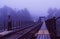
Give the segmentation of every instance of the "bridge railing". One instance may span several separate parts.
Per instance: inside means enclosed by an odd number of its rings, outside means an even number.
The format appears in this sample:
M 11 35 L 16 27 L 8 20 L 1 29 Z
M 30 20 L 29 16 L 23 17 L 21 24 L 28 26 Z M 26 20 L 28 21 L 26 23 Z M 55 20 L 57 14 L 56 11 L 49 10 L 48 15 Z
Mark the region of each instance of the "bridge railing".
M 56 17 L 58 18 L 54 17 L 50 19 L 48 19 L 45 21 L 50 34 L 51 39 L 56 39 L 57 35 L 57 30 L 60 25 L 59 26 L 60 21 L 58 21 L 60 18 L 60 17 Z
M 16 38 L 12 35 L 17 35 L 17 38 L 22 39 L 27 37 L 28 38 L 27 36 L 30 36 L 28 37 L 32 38 L 36 35 L 35 34 L 40 28 L 42 24 L 43 23 L 39 23 L 36 25 L 29 25 L 28 27 L 22 28 L 19 30 L 13 32 L 7 35 L 3 36 L 0 37 L 1 38 L 12 38 L 7 36 L 13 36 L 11 37 Z M 21 35 L 21 33 L 22 33 L 22 34 Z M 27 34 L 28 34 L 29 35 L 27 35 Z M 18 37 L 18 35 L 19 35 L 19 36 Z

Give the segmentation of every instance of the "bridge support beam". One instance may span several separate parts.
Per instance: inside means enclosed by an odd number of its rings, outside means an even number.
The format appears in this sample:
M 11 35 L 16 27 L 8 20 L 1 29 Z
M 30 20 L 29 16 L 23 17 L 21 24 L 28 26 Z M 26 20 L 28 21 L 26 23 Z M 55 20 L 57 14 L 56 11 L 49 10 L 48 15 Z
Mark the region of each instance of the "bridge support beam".
M 52 18 L 45 21 L 50 34 L 51 39 L 56 39 L 56 21 L 55 17 Z

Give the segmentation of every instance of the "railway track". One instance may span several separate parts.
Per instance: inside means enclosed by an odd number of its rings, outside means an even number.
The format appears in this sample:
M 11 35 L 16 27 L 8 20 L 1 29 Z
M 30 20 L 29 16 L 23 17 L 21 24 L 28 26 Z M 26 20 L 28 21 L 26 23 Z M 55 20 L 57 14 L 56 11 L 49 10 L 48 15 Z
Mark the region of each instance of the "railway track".
M 14 31 L 9 34 L 2 36 L 0 36 L 0 39 L 26 39 L 28 35 L 28 37 L 29 39 L 33 37 L 38 30 L 39 30 L 42 23 L 38 23 L 37 25 L 33 25 L 22 28 L 20 30 Z

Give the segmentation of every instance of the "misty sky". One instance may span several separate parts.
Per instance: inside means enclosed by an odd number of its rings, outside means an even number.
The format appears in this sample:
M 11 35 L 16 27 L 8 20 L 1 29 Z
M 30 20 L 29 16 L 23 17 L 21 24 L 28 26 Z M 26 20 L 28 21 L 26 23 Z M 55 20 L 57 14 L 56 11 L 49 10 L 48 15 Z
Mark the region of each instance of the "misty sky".
M 0 0 L 0 7 L 4 7 L 2 6 L 6 5 L 14 9 L 14 8 L 21 9 L 27 8 L 30 12 L 32 15 L 38 16 L 42 15 L 40 16 L 46 16 L 47 14 L 47 13 L 48 8 L 52 7 L 53 8 L 57 7 L 55 8 L 60 8 L 60 0 Z

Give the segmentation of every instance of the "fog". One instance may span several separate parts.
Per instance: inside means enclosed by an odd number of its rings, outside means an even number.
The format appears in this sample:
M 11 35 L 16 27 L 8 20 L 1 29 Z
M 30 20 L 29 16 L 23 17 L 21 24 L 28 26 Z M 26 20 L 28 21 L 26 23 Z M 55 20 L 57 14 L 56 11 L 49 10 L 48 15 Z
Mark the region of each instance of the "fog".
M 51 30 L 53 29 L 54 26 L 57 28 L 55 30 L 56 30 L 57 36 L 60 36 L 60 19 L 57 20 L 56 18 L 60 18 L 60 0 L 0 0 L 0 28 L 1 28 L 0 30 L 2 29 L 3 30 L 3 27 L 6 28 L 9 26 L 8 23 L 7 23 L 9 20 L 12 19 L 12 21 L 11 22 L 12 24 L 10 24 L 11 25 L 11 28 L 13 26 L 13 28 L 16 27 L 17 25 L 18 27 L 21 26 L 22 28 L 25 27 L 25 26 L 22 25 L 27 25 L 27 24 L 30 25 L 33 24 L 33 22 L 41 22 L 41 21 L 44 21 L 44 20 L 47 21 L 48 21 L 47 24 L 49 24 L 49 26 L 52 26 L 52 29 Z M 39 16 L 45 16 L 41 18 L 44 18 L 46 16 L 46 20 L 45 19 L 40 19 Z M 50 20 L 49 19 L 53 19 L 51 20 L 51 23 L 53 23 L 52 25 L 49 24 L 50 23 Z M 52 20 L 54 20 L 56 22 L 56 25 L 54 25 L 54 22 Z M 9 19 L 8 19 L 9 16 Z M 10 18 L 10 17 L 12 17 Z M 39 21 L 39 20 L 41 20 Z M 55 17 L 55 18 L 54 18 Z M 46 25 L 47 26 L 47 25 Z M 54 26 L 53 26 L 54 25 Z M 2 28 L 1 27 L 2 27 Z M 43 28 L 44 28 L 44 27 Z M 50 27 L 51 28 L 51 27 Z M 54 32 L 54 31 L 53 32 Z
M 14 9 L 19 10 L 17 9 L 22 9 L 27 8 L 30 12 L 32 16 L 47 16 L 49 14 L 47 12 L 48 8 L 60 8 L 60 0 L 0 0 L 0 7 L 2 7 L 6 5 Z

